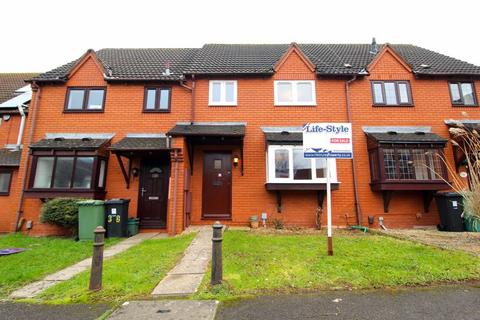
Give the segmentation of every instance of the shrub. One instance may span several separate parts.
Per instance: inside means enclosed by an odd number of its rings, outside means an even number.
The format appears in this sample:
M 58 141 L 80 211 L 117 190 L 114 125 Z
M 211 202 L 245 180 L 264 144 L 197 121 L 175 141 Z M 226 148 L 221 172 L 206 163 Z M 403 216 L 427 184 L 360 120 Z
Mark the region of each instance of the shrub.
M 57 198 L 47 201 L 42 207 L 40 221 L 43 223 L 47 223 L 59 225 L 63 227 L 77 229 L 78 221 L 78 209 L 79 207 L 78 202 L 82 199 L 64 198 Z
M 280 219 L 273 219 L 272 222 L 274 226 L 275 229 L 284 229 L 284 222 Z

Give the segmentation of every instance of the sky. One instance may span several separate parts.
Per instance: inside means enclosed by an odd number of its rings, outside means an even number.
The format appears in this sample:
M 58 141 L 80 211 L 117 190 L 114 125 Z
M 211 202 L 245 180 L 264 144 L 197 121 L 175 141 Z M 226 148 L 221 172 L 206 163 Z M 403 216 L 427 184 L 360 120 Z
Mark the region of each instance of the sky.
M 80 0 L 0 0 L 0 33 L 1 37 L 0 62 L 0 72 L 44 72 L 80 57 L 87 49 L 124 48 L 199 47 L 206 43 L 368 43 L 375 37 L 378 43 L 409 43 L 424 47 L 480 66 L 479 20 L 480 1 L 470 0 L 443 1 L 409 0 L 396 1 L 358 0 L 313 1 L 307 0 L 286 1 L 282 0 L 222 0 L 167 0 Z

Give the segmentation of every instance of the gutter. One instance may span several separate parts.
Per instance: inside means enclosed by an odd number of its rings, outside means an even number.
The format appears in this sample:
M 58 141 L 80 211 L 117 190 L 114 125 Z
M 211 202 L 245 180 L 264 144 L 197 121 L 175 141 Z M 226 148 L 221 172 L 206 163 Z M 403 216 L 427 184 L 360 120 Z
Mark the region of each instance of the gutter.
M 19 232 L 19 224 L 21 217 L 23 214 L 25 191 L 27 183 L 28 174 L 28 170 L 30 163 L 30 157 L 27 152 L 24 162 L 24 171 L 20 193 L 20 195 L 16 217 L 15 226 L 15 232 Z M 32 144 L 33 137 L 36 125 L 36 121 L 41 98 L 41 88 L 36 82 L 32 82 L 32 91 L 36 92 L 32 115 L 31 126 L 29 133 L 28 140 L 27 144 L 28 146 Z
M 356 217 L 358 226 L 362 226 L 362 214 L 359 201 L 358 186 L 358 182 L 356 170 L 356 157 L 354 156 L 351 161 L 352 167 L 353 180 L 354 190 L 354 200 Z M 353 119 L 350 100 L 350 84 L 357 80 L 357 76 L 353 76 L 351 79 L 345 82 L 345 88 L 346 104 L 347 116 L 348 122 L 352 123 L 353 128 Z M 352 149 L 354 146 L 352 142 Z

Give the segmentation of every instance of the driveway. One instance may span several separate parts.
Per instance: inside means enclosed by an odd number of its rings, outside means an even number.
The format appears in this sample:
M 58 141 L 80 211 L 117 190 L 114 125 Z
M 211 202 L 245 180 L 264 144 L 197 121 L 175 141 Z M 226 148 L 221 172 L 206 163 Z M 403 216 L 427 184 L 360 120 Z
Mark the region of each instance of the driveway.
M 288 295 L 259 297 L 221 305 L 215 320 L 225 320 L 230 319 L 243 320 L 309 319 L 362 320 L 382 320 L 386 319 L 395 320 L 479 320 L 480 288 L 472 286 L 464 287 L 446 287 L 385 291 L 333 292 L 303 295 Z

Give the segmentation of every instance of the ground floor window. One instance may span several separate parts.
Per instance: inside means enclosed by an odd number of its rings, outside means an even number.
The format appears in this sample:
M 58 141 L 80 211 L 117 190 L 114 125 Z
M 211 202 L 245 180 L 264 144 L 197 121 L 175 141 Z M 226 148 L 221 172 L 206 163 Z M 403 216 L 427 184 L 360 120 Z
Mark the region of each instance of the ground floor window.
M 267 166 L 268 170 L 267 179 L 269 183 L 326 183 L 326 159 L 318 159 L 304 158 L 302 145 L 271 145 L 268 147 L 267 158 Z M 330 175 L 332 182 L 336 182 L 336 164 L 334 159 L 330 159 Z
M 98 188 L 104 188 L 105 182 L 106 159 L 93 156 L 66 156 L 35 156 L 33 161 L 34 165 L 32 169 L 31 189 L 41 189 L 70 190 L 85 189 L 90 190 Z
M 8 169 L 0 169 L 0 195 L 9 195 L 10 188 L 12 175 L 12 171 Z

